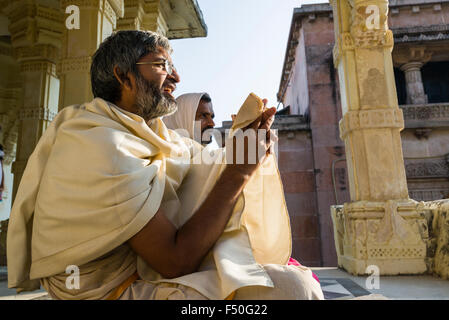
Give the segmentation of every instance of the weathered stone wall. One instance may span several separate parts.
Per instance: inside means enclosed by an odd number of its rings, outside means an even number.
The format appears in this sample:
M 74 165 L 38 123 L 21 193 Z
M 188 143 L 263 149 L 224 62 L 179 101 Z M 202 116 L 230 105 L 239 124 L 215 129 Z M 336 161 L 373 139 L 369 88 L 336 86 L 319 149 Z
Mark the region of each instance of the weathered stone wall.
M 338 121 L 342 118 L 339 102 L 338 85 L 336 71 L 333 65 L 332 54 L 334 39 L 334 34 L 332 26 L 332 19 L 328 16 L 318 16 L 312 19 L 304 19 L 302 23 L 306 49 L 308 90 L 310 98 L 309 102 L 310 124 L 312 138 L 317 202 L 317 213 L 319 217 L 320 229 L 322 266 L 332 266 L 337 264 L 337 260 L 333 237 L 333 229 L 329 206 L 336 204 L 332 179 L 332 161 L 344 158 L 344 144 L 339 137 Z M 349 192 L 341 189 L 339 202 L 349 201 Z M 344 166 L 339 164 L 339 177 L 346 177 Z
M 282 131 L 279 133 L 278 158 L 278 163 L 284 187 L 285 197 L 291 221 L 293 247 L 292 250 L 292 257 L 298 260 L 302 264 L 309 266 L 321 266 L 319 221 L 317 213 L 317 202 L 315 188 L 312 143 L 309 131 Z
M 388 21 L 390 29 L 418 26 L 436 25 L 440 24 L 441 25 L 447 24 L 449 20 L 449 7 L 448 3 L 437 3 L 440 1 L 419 1 L 415 1 L 416 5 L 412 6 L 409 5 L 405 6 L 391 6 L 395 1 L 390 1 L 390 9 Z M 411 1 L 404 1 L 404 5 L 409 2 Z

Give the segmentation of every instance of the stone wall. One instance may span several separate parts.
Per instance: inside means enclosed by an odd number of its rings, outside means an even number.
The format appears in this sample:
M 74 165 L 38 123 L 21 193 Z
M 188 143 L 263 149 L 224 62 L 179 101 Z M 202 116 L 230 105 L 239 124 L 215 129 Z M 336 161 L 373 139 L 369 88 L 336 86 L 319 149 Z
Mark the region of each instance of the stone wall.
M 319 217 L 320 229 L 322 266 L 332 266 L 337 264 L 337 258 L 333 238 L 333 229 L 329 206 L 336 204 L 332 175 L 332 162 L 344 157 L 344 145 L 339 136 L 338 120 L 342 117 L 340 107 L 337 77 L 332 58 L 334 35 L 332 24 L 332 20 L 328 14 L 303 19 L 302 24 L 305 39 L 304 43 L 306 55 L 309 102 L 310 123 L 315 173 L 315 179 L 317 202 L 317 213 Z M 350 200 L 348 190 L 340 190 L 340 203 Z M 346 176 L 345 167 L 339 164 L 339 178 Z
M 298 260 L 302 264 L 309 266 L 321 266 L 321 259 L 319 221 L 317 213 L 317 206 L 314 176 L 314 167 L 312 147 L 312 143 L 309 131 L 279 131 L 278 160 L 279 168 L 283 183 L 286 201 L 291 223 L 293 243 L 292 253 L 292 257 Z

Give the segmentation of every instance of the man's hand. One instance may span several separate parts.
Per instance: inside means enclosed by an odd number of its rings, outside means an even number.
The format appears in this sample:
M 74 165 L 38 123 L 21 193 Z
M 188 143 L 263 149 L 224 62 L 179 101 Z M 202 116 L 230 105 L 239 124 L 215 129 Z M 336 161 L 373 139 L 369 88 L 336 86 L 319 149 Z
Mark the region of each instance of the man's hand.
M 226 145 L 228 158 L 227 159 L 229 168 L 245 176 L 251 176 L 268 153 L 272 142 L 276 137 L 271 131 L 271 127 L 274 121 L 274 116 L 276 112 L 276 108 L 273 107 L 266 110 L 253 122 L 246 127 L 242 129 L 242 132 L 238 133 L 232 138 L 232 142 L 228 141 Z M 264 105 L 266 105 L 267 100 L 263 99 Z

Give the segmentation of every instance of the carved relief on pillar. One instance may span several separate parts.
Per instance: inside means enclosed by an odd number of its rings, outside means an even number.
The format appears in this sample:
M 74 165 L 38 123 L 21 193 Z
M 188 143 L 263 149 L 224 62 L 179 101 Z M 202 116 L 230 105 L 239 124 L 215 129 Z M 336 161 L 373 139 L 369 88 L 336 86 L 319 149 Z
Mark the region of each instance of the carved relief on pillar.
M 401 131 L 404 127 L 404 123 L 402 111 L 401 109 L 378 109 L 374 110 L 351 111 L 347 112 L 339 123 L 340 127 L 340 131 L 341 139 L 344 140 L 349 133 L 355 130 L 365 129 L 382 128 L 396 128 Z
M 338 264 L 353 274 L 365 274 L 368 265 L 377 265 L 380 269 L 380 274 L 423 273 L 427 271 L 426 259 L 429 243 L 428 222 L 426 216 L 426 212 L 422 206 L 412 200 L 403 203 L 391 200 L 386 202 L 360 202 L 348 203 L 343 206 L 333 206 L 331 210 L 334 227 L 335 241 L 339 260 Z
M 392 31 L 388 29 L 388 25 L 387 21 L 388 17 L 388 0 L 348 0 L 351 8 L 351 22 L 350 33 L 353 39 L 355 46 L 359 48 L 389 47 L 392 48 L 394 43 Z

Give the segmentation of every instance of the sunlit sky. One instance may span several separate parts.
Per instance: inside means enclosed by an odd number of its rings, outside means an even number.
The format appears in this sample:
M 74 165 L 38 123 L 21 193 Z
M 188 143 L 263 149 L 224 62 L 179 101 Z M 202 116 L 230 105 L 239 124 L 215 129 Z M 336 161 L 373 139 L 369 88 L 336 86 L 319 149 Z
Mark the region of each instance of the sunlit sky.
M 276 96 L 279 86 L 287 42 L 294 9 L 304 4 L 329 2 L 325 0 L 306 1 L 294 0 L 197 0 L 208 28 L 208 37 L 176 40 L 171 41 L 174 51 L 172 57 L 181 79 L 174 94 L 176 97 L 184 93 L 193 92 L 208 92 L 211 96 L 216 117 L 216 126 L 221 126 L 223 121 L 231 119 L 230 114 L 236 113 L 250 92 L 253 92 L 261 98 L 267 98 L 269 107 L 278 105 Z

